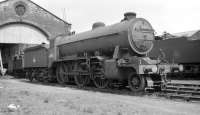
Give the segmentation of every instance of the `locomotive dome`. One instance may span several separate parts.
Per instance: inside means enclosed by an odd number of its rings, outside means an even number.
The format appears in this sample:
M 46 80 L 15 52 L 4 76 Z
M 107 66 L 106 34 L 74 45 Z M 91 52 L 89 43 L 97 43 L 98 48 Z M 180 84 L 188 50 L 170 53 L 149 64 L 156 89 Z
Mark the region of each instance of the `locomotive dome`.
M 105 27 L 105 24 L 102 22 L 95 22 L 92 26 L 92 30 L 93 30 L 100 27 Z

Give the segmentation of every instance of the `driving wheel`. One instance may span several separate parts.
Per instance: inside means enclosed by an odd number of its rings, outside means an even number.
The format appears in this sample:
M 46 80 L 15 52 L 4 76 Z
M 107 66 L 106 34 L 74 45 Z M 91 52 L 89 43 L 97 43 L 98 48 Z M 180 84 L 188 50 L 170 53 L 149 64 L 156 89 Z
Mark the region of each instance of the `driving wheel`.
M 136 93 L 137 92 L 139 92 L 144 91 L 145 87 L 145 80 L 143 76 L 142 75 L 138 75 L 133 73 L 132 75 L 131 73 L 128 79 L 128 84 L 131 90 Z
M 65 71 L 66 71 L 64 67 L 64 64 L 60 64 L 60 66 L 59 64 L 56 70 L 56 77 L 59 84 L 64 84 L 65 82 L 65 77 L 64 79 L 65 75 Z
M 94 85 L 98 88 L 102 88 L 100 89 L 104 88 L 107 88 L 109 83 L 109 80 L 105 78 L 101 77 L 94 77 L 93 79 Z

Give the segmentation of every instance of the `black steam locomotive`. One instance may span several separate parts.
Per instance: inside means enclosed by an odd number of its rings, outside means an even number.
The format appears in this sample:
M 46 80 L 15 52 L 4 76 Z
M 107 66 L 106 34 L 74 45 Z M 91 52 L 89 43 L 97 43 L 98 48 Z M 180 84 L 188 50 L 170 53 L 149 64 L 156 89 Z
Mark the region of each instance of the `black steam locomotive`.
M 148 21 L 142 18 L 136 18 L 136 14 L 129 12 L 124 15 L 125 17 L 121 22 L 110 26 L 106 26 L 102 23 L 95 23 L 91 31 L 84 32 L 79 34 L 68 36 L 60 36 L 50 41 L 50 46 L 46 45 L 42 45 L 26 49 L 24 55 L 24 69 L 26 72 L 26 76 L 31 80 L 35 79 L 39 81 L 50 80 L 56 79 L 60 84 L 74 82 L 80 87 L 86 86 L 92 81 L 95 86 L 99 88 L 106 88 L 109 84 L 113 84 L 115 83 L 127 86 L 134 92 L 142 91 L 146 88 L 161 88 L 165 81 L 165 75 L 171 72 L 172 69 L 175 69 L 179 71 L 179 65 L 173 64 L 162 63 L 160 60 L 147 57 L 147 54 L 151 51 L 153 47 L 154 35 L 154 31 L 152 27 Z

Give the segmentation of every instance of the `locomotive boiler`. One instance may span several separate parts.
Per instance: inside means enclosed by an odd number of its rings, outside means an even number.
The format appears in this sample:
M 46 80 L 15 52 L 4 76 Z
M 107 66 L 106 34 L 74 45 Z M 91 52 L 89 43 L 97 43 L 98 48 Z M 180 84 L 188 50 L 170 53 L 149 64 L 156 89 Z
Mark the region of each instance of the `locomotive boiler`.
M 153 45 L 152 40 L 154 40 L 154 31 L 152 27 L 149 22 L 144 19 L 140 18 L 135 18 L 128 21 L 123 21 L 120 23 L 105 27 L 104 26 L 103 24 L 99 23 L 94 23 L 92 31 L 90 31 L 79 34 L 72 36 L 66 37 L 66 39 L 61 38 L 58 40 L 56 40 L 56 44 L 59 48 L 59 52 L 61 57 L 67 56 L 73 54 L 81 52 L 94 52 L 99 50 L 100 51 L 108 54 L 113 52 L 115 47 L 119 46 L 122 48 L 127 48 L 131 54 L 132 55 L 144 55 L 150 51 L 152 49 Z
M 154 35 L 154 31 L 150 23 L 146 20 L 142 18 L 136 18 L 136 14 L 130 12 L 125 14 L 125 18 L 119 23 L 108 26 L 106 26 L 102 23 L 95 23 L 92 30 L 78 34 L 70 36 L 60 36 L 55 39 L 51 49 L 54 53 L 50 53 L 50 58 L 54 57 L 55 58 L 52 64 L 52 68 L 54 68 L 57 80 L 61 84 L 75 81 L 78 86 L 82 87 L 90 83 L 90 81 L 93 81 L 94 85 L 99 88 L 106 88 L 110 84 L 115 83 L 130 87 L 133 92 L 143 91 L 145 88 L 149 87 L 153 88 L 157 87 L 161 87 L 163 82 L 164 77 L 163 77 L 166 72 L 169 72 L 172 67 L 171 65 L 158 64 L 161 62 L 158 60 L 153 60 L 145 55 L 152 49 L 153 45 Z

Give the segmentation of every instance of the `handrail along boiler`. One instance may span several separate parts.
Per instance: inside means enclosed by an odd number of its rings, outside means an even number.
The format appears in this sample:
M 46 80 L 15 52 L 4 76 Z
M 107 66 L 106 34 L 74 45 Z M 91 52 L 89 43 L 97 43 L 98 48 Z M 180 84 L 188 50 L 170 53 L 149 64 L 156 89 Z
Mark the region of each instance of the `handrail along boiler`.
M 164 77 L 167 72 L 170 72 L 171 65 L 167 64 L 159 64 L 161 60 L 153 60 L 146 56 L 150 52 L 153 46 L 154 35 L 154 31 L 150 23 L 146 20 L 142 18 L 137 18 L 135 13 L 130 12 L 124 14 L 125 18 L 119 23 L 108 26 L 106 26 L 102 23 L 95 23 L 91 31 L 84 32 L 79 34 L 68 36 L 59 36 L 53 41 L 51 43 L 49 58 L 50 62 L 50 67 L 54 68 L 52 72 L 56 74 L 57 81 L 62 84 L 67 82 L 71 82 L 75 81 L 78 86 L 82 87 L 86 85 L 91 81 L 93 81 L 94 85 L 99 88 L 106 88 L 109 84 L 114 83 L 120 84 L 128 87 L 134 92 L 144 91 L 143 90 L 149 87 L 154 88 L 158 87 L 159 88 L 163 85 Z

